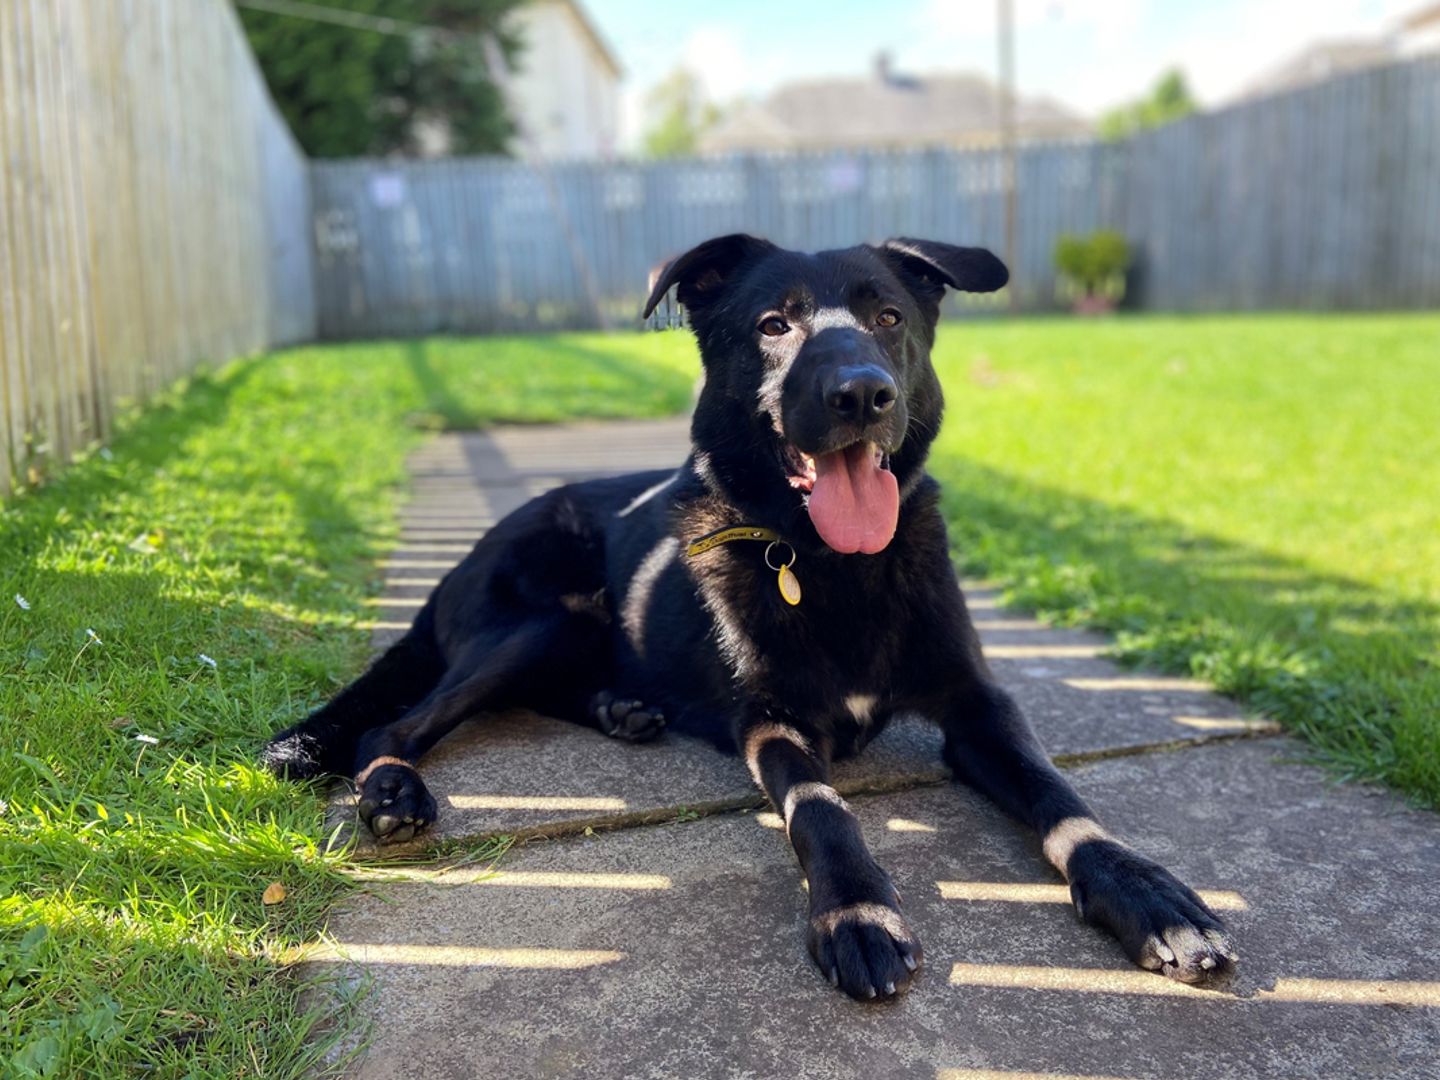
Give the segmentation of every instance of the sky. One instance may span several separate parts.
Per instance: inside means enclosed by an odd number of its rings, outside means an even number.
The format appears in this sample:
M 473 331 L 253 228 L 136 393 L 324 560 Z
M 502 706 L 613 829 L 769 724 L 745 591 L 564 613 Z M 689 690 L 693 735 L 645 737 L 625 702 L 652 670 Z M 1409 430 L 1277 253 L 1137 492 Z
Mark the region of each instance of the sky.
M 760 96 L 779 83 L 800 78 L 867 73 L 877 52 L 890 51 L 900 72 L 973 71 L 993 76 L 996 68 L 995 0 L 707 0 L 698 4 L 676 0 L 581 0 L 625 66 L 625 135 L 632 141 L 639 135 L 644 92 L 680 64 L 697 73 L 717 102 Z M 1222 104 L 1258 75 L 1318 39 L 1382 35 L 1398 16 L 1423 6 L 1426 0 L 1016 0 L 1017 75 L 1021 93 L 1049 96 L 1088 116 L 1140 95 L 1170 66 L 1183 68 L 1197 97 L 1206 105 Z

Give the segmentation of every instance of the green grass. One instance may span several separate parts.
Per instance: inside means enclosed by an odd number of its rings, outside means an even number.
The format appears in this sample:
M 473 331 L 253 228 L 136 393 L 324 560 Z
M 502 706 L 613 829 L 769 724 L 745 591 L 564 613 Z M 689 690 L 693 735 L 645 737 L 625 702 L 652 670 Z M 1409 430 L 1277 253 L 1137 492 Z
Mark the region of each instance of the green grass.
M 657 415 L 683 410 L 692 394 L 693 358 L 668 338 L 564 337 L 305 348 L 234 364 L 193 380 L 129 423 L 112 446 L 0 508 L 0 1016 L 0 1076 L 279 1077 L 301 1076 L 344 1024 L 316 1028 L 326 1009 L 279 962 L 288 948 L 313 938 L 346 882 L 344 853 L 326 853 L 319 794 L 278 783 L 250 763 L 265 734 L 302 714 L 353 675 L 367 653 L 367 634 L 355 627 L 375 575 L 375 558 L 394 529 L 395 494 L 405 455 L 431 427 L 589 415 Z M 260 897 L 271 882 L 283 883 L 287 899 L 267 908 Z
M 304 1074 L 343 1029 L 282 965 L 288 948 L 313 938 L 346 882 L 347 855 L 326 850 L 319 795 L 276 782 L 249 764 L 260 740 L 340 687 L 365 659 L 367 634 L 357 629 L 378 554 L 392 534 L 404 456 L 431 428 L 585 415 L 661 415 L 686 406 L 697 369 L 687 334 L 607 338 L 586 335 L 307 348 L 233 364 L 192 382 L 129 423 L 111 447 L 0 510 L 0 919 L 0 1075 L 286 1077 Z M 1386 781 L 1440 806 L 1440 394 L 1435 393 L 1440 316 L 1326 318 L 1278 317 L 947 324 L 936 353 L 950 406 L 933 467 L 944 482 L 958 560 L 1007 583 L 1012 599 L 1059 619 L 1116 631 L 1125 658 L 1209 678 L 1300 732 L 1347 774 Z M 285 885 L 286 900 L 266 908 L 260 897 L 271 881 Z
M 1384 781 L 1435 807 L 1440 803 L 1440 316 L 1158 318 L 947 325 L 936 353 L 949 408 L 932 467 L 946 485 L 946 507 L 959 562 L 1006 584 L 1011 600 L 1063 622 L 1096 626 L 1117 633 L 1122 659 L 1205 678 L 1312 741 L 1320 755 L 1347 776 Z

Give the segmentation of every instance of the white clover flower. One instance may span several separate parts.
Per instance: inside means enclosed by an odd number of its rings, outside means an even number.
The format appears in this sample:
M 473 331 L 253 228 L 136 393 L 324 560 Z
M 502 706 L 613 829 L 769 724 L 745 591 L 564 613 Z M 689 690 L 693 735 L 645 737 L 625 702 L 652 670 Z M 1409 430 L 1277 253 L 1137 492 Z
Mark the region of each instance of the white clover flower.
M 138 734 L 134 736 L 134 740 L 149 745 L 159 745 L 159 739 L 150 735 L 142 734 Z
M 14 601 L 21 610 L 27 611 L 31 610 L 31 605 L 29 601 L 19 593 L 14 595 Z
M 218 664 L 213 658 L 203 653 L 199 653 L 198 658 L 201 662 L 207 665 L 213 669 L 218 669 Z

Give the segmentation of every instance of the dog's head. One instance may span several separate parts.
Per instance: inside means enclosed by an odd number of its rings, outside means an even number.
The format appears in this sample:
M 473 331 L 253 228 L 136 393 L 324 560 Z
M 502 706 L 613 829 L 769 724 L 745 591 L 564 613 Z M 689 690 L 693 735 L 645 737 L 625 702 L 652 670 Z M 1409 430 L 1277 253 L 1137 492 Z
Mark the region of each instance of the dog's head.
M 938 429 L 944 399 L 929 358 L 945 287 L 978 293 L 998 290 L 1009 278 L 1004 265 L 988 251 L 908 238 L 812 254 L 787 251 L 759 238 L 736 234 L 707 241 L 669 263 L 656 279 L 644 313 L 647 317 L 672 286 L 688 311 L 707 373 L 692 427 L 698 465 L 709 481 L 746 510 L 793 529 L 807 515 L 820 541 L 842 554 L 883 551 L 895 533 L 901 500 L 920 478 L 928 448 Z

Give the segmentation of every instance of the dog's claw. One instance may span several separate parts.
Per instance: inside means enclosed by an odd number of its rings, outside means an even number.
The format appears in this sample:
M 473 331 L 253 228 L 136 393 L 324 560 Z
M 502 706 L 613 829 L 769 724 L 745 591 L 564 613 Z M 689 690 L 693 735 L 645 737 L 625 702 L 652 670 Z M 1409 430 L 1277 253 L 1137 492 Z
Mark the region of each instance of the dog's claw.
M 912 972 L 916 971 L 918 967 L 918 964 L 914 956 L 910 954 L 905 954 L 903 957 L 903 961 L 907 969 Z

